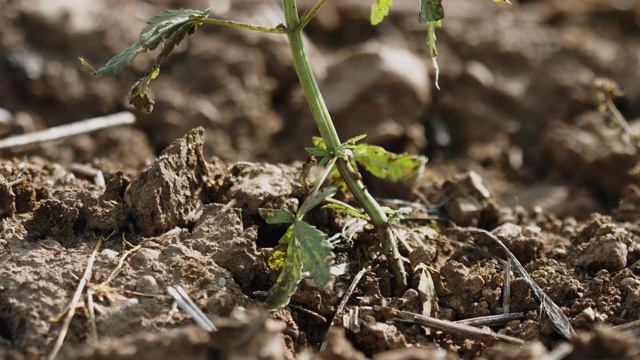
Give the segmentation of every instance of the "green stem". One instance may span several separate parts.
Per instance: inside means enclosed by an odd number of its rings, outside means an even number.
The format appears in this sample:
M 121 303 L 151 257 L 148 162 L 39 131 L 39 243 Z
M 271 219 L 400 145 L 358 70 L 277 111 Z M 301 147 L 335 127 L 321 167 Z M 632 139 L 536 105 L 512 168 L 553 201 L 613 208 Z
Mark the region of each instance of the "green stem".
M 304 24 L 300 21 L 295 0 L 283 0 L 283 4 L 286 26 L 295 68 L 317 126 L 322 137 L 330 151 L 335 151 L 341 143 L 312 71 L 303 46 L 302 35 L 302 28 L 308 21 L 313 11 L 304 18 Z M 389 226 L 388 218 L 380 206 L 366 189 L 363 183 L 359 180 L 360 176 L 346 159 L 340 158 L 336 162 L 337 168 L 348 187 L 360 203 L 369 216 L 377 231 L 394 277 L 397 293 L 404 291 L 406 284 L 406 273 L 397 248 L 396 239 Z M 325 0 L 320 0 L 314 8 L 315 12 L 324 4 Z
M 238 22 L 230 20 L 226 20 L 211 18 L 202 19 L 202 23 L 231 27 L 261 32 L 263 33 L 280 34 L 287 34 L 287 30 L 283 27 L 279 26 L 274 28 L 259 26 Z

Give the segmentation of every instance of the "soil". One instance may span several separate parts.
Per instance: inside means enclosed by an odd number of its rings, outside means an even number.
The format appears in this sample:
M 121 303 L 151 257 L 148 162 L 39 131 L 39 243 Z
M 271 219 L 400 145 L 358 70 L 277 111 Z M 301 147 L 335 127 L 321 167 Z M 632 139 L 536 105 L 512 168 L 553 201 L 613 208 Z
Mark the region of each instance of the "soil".
M 437 30 L 440 72 L 439 91 L 435 89 L 424 27 L 417 23 L 417 4 L 397 1 L 388 19 L 376 28 L 368 24 L 369 1 L 329 1 L 306 31 L 310 57 L 341 138 L 367 133 L 369 143 L 430 157 L 424 177 L 415 184 L 392 184 L 364 175 L 368 189 L 388 207 L 410 207 L 410 217 L 395 223 L 410 280 L 407 290 L 395 286 L 372 227 L 354 226 L 347 215 L 321 208 L 307 216 L 312 225 L 335 238 L 336 270 L 334 289 L 320 290 L 311 279 L 304 279 L 287 307 L 267 313 L 263 303 L 278 274 L 266 262 L 287 227 L 266 224 L 257 209 L 287 207 L 294 212 L 310 192 L 299 180 L 315 128 L 295 75 L 285 38 L 204 25 L 169 57 L 151 86 L 155 109 L 151 116 L 136 112 L 137 124 L 3 151 L 0 164 L 0 359 L 40 359 L 50 355 L 90 259 L 95 259 L 57 359 L 366 359 L 438 359 L 640 358 L 640 179 L 638 146 L 617 125 L 610 109 L 601 109 L 596 81 L 605 77 L 625 94 L 612 101 L 633 129 L 640 129 L 640 4 L 635 1 L 516 1 L 512 5 L 456 0 L 446 0 L 443 27 Z M 0 136 L 5 137 L 130 109 L 124 97 L 154 57 L 145 53 L 123 74 L 94 79 L 79 66 L 78 55 L 97 65 L 134 42 L 146 19 L 167 8 L 207 8 L 206 1 L 8 1 L 0 2 Z M 452 321 L 509 313 L 523 313 L 519 318 L 484 328 L 524 340 L 524 346 L 504 344 L 399 321 L 393 314 L 400 309 Z M 473 228 L 487 230 L 506 245 L 532 279 L 568 319 L 576 334 L 567 339 L 559 334 L 524 277 L 504 267 L 505 251 Z M 214 2 L 213 16 L 272 26 L 281 22 L 277 1 L 242 1 Z M 166 288 L 181 286 L 218 329 L 207 333 L 176 305 Z M 106 186 L 70 169 L 79 162 L 102 172 Z M 339 193 L 336 198 L 355 204 L 349 194 Z M 361 277 L 352 294 L 347 290 L 359 273 Z M 505 294 L 505 277 L 511 280 L 510 295 Z M 307 10 L 312 1 L 300 1 Z

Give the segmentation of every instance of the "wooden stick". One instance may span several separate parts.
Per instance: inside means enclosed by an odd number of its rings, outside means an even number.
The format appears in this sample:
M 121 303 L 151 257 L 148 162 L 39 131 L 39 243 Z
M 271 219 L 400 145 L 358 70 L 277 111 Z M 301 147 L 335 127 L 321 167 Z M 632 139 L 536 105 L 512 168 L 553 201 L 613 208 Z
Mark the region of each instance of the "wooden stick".
M 5 149 L 24 146 L 26 145 L 48 141 L 56 140 L 81 134 L 92 132 L 103 129 L 116 126 L 132 124 L 136 121 L 133 113 L 126 111 L 110 115 L 90 119 L 69 124 L 55 127 L 31 133 L 9 137 L 4 139 L 0 139 L 0 149 Z
M 524 345 L 524 340 L 490 331 L 484 331 L 474 327 L 453 322 L 434 318 L 413 313 L 389 308 L 385 308 L 383 309 L 394 316 L 395 316 L 395 320 L 422 325 L 437 330 L 491 342 L 502 342 L 513 345 L 520 346 Z
M 517 313 L 508 313 L 496 315 L 492 315 L 461 320 L 456 321 L 456 323 L 461 324 L 472 326 L 494 326 L 503 325 L 511 321 L 524 319 L 526 317 L 524 313 L 519 312 Z
M 90 280 L 93 264 L 97 255 L 98 251 L 102 244 L 104 238 L 99 238 L 94 250 L 89 259 L 84 273 L 79 283 L 75 293 L 67 309 L 65 321 L 57 340 L 47 360 L 54 360 L 60 350 L 65 338 L 76 309 L 84 288 L 88 281 Z

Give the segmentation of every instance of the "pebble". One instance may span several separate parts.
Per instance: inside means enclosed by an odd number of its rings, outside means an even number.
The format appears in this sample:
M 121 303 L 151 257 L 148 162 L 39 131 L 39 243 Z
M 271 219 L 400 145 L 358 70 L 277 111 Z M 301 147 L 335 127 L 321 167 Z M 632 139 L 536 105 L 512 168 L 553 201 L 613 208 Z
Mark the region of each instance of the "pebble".
M 160 293 L 160 288 L 156 280 L 153 276 L 149 275 L 145 275 L 138 279 L 135 286 L 135 291 L 146 294 L 156 294 Z

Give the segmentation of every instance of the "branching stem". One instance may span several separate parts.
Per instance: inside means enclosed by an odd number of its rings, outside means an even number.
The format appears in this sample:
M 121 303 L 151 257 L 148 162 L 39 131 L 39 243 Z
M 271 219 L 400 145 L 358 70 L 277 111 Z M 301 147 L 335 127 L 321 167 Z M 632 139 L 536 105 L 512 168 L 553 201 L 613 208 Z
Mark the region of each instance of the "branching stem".
M 319 0 L 317 4 L 312 8 L 310 12 L 303 15 L 301 20 L 297 28 L 298 30 L 302 31 L 307 24 L 314 18 L 317 13 L 327 1 L 328 0 Z
M 302 29 L 327 0 L 320 0 L 312 10 L 304 18 L 303 22 L 300 20 L 295 0 L 283 0 L 283 4 L 286 26 L 295 68 L 317 126 L 328 150 L 335 151 L 341 143 L 312 71 L 303 46 L 302 35 Z M 337 168 L 348 187 L 360 203 L 369 216 L 377 231 L 385 253 L 388 259 L 396 287 L 396 292 L 403 292 L 406 286 L 406 273 L 397 249 L 395 237 L 389 226 L 388 219 L 382 208 L 366 189 L 347 159 L 339 158 L 336 162 Z

